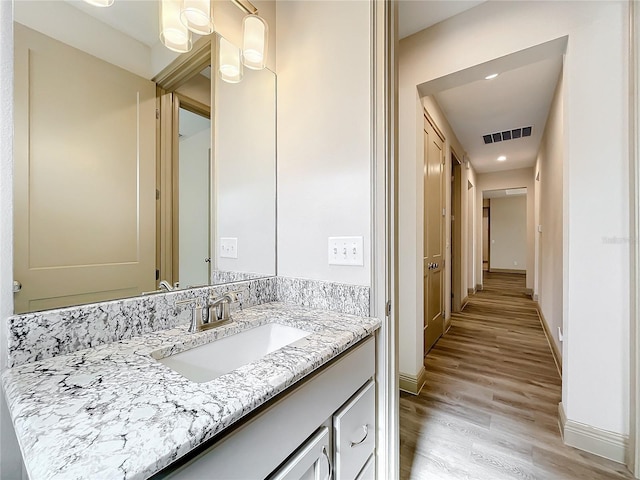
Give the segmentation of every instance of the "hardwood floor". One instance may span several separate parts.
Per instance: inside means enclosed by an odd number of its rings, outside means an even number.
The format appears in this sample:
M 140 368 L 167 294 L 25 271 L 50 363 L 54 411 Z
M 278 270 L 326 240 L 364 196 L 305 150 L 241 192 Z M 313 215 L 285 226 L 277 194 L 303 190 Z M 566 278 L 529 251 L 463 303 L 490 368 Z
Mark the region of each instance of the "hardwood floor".
M 524 275 L 485 273 L 484 290 L 472 296 L 462 313 L 452 315 L 452 326 L 426 357 L 427 383 L 418 396 L 401 393 L 400 406 L 400 434 L 401 480 L 481 480 L 526 479 L 551 480 L 629 479 L 633 478 L 624 466 L 564 445 L 561 439 L 558 426 L 558 404 L 561 399 L 561 381 L 532 300 L 525 295 Z

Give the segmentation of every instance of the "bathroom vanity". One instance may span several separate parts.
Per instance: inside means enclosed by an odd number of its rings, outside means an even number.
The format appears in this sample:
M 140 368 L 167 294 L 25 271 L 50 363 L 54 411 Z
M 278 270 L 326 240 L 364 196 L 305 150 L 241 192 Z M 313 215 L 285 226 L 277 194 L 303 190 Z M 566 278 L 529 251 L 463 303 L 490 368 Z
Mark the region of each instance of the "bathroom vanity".
M 276 302 L 254 306 L 234 314 L 232 323 L 204 332 L 188 333 L 186 325 L 20 365 L 5 371 L 2 380 L 27 472 L 32 480 L 42 479 L 99 478 L 242 478 L 296 479 L 317 471 L 318 478 L 351 479 L 373 478 L 375 438 L 375 333 L 380 324 L 378 319 L 313 309 Z M 276 350 L 203 382 L 190 380 L 161 360 L 222 339 L 244 335 L 254 329 L 271 323 L 303 331 L 303 335 Z

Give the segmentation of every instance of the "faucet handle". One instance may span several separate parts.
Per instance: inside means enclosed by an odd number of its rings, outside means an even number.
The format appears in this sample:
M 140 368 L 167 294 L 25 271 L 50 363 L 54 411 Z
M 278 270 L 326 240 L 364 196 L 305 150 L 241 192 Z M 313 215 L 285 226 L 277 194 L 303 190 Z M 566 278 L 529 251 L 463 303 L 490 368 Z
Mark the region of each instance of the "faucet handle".
M 192 333 L 196 332 L 200 330 L 204 324 L 202 303 L 200 298 L 192 298 L 174 302 L 176 306 L 181 305 L 189 304 L 193 304 L 192 312 L 192 316 L 188 332 Z

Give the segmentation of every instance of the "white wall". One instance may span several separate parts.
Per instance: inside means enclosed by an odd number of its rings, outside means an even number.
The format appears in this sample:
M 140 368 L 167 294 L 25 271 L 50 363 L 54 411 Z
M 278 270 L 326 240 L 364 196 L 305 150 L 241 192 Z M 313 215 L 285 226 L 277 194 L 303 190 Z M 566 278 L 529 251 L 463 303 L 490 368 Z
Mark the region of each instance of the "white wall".
M 276 78 L 272 72 L 266 69 L 261 71 L 247 70 L 242 81 L 236 85 L 221 81 L 216 81 L 215 103 L 214 150 L 215 166 L 214 179 L 216 231 L 213 250 L 216 254 L 216 270 L 275 275 L 276 271 Z M 220 258 L 219 241 L 221 237 L 238 238 L 238 259 Z
M 628 434 L 629 358 L 628 336 L 629 310 L 629 245 L 603 242 L 603 238 L 614 236 L 627 238 L 629 234 L 628 159 L 628 40 L 627 2 L 488 2 L 400 41 L 399 103 L 400 117 L 400 209 L 415 213 L 418 206 L 415 188 L 407 179 L 415 174 L 416 153 L 423 149 L 416 125 L 420 106 L 416 85 L 564 36 L 569 36 L 564 71 L 563 101 L 565 141 L 563 207 L 565 213 L 563 259 L 565 276 L 563 306 L 565 320 L 563 402 L 568 419 L 616 433 Z M 414 281 L 419 263 L 400 258 L 400 289 Z M 400 229 L 401 254 L 415 252 L 415 236 Z M 400 329 L 406 322 L 406 312 L 401 304 Z M 603 174 L 603 159 L 606 159 L 606 175 Z M 594 271 L 598 276 L 597 288 L 594 282 Z M 408 308 L 416 309 L 417 299 Z M 608 328 L 601 328 L 604 319 Z
M 178 278 L 182 287 L 202 285 L 209 283 L 208 272 L 208 264 L 203 261 L 210 255 L 209 248 L 209 183 L 210 174 L 209 163 L 209 152 L 211 141 L 211 130 L 208 128 L 179 141 L 179 274 Z
M 490 269 L 522 270 L 526 267 L 527 255 L 527 200 L 526 195 L 510 196 L 490 199 Z
M 526 287 L 533 290 L 534 278 L 535 250 L 534 235 L 535 227 L 534 168 L 522 168 L 524 169 L 508 170 L 477 175 L 476 202 L 476 212 L 477 218 L 482 218 L 482 193 L 485 191 L 527 187 L 526 204 L 526 258 L 525 265 L 519 268 L 526 270 Z M 477 283 L 482 285 L 482 221 L 477 223 L 476 236 L 478 240 L 476 246 L 477 250 L 476 271 Z M 493 252 L 491 249 L 491 257 Z
M 278 33 L 277 40 L 278 106 L 278 275 L 300 277 L 353 284 L 370 285 L 371 177 L 371 30 L 370 3 L 359 1 L 326 2 L 322 1 L 291 1 L 278 3 L 277 14 Z M 328 240 L 330 236 L 364 236 L 364 267 L 328 265 Z
M 535 185 L 541 192 L 536 198 L 538 217 L 536 224 L 542 226 L 542 233 L 536 232 L 538 247 L 538 301 L 543 315 L 548 324 L 551 335 L 559 351 L 562 351 L 558 335 L 558 327 L 563 328 L 563 209 L 558 207 L 563 202 L 563 160 L 564 152 L 563 123 L 563 85 L 561 77 L 557 85 L 547 122 L 537 157 L 536 170 L 539 179 Z

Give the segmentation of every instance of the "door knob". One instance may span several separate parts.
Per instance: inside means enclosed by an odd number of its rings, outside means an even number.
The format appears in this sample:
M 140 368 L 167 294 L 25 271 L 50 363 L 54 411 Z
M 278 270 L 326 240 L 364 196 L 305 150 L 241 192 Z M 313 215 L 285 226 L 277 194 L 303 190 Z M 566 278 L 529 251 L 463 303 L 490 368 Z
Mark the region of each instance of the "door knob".
M 13 292 L 16 293 L 20 291 L 21 291 L 22 287 L 21 283 L 18 281 L 14 280 L 13 283 Z

